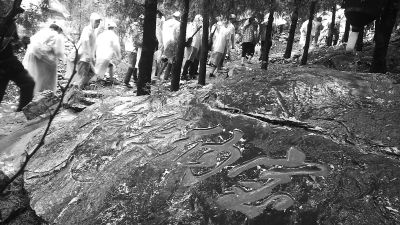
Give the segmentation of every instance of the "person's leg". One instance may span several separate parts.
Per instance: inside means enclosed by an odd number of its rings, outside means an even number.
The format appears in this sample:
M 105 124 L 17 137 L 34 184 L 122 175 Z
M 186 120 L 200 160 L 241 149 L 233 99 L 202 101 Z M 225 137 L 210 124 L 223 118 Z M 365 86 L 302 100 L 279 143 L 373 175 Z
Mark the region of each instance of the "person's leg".
M 224 61 L 226 56 L 227 48 L 225 47 L 223 54 L 218 66 L 218 69 L 221 69 L 223 66 Z
M 249 49 L 248 52 L 249 57 L 248 61 L 251 62 L 252 57 L 254 56 L 255 50 L 255 44 L 253 43 L 249 43 L 248 46 Z
M 137 76 L 137 75 L 139 67 L 140 60 L 141 58 L 142 48 L 138 48 L 137 53 L 135 68 L 136 70 L 136 78 Z M 134 79 L 135 77 L 135 70 L 134 72 Z
M 158 72 L 158 77 L 159 75 L 160 79 L 165 80 L 166 80 L 165 76 L 165 72 L 163 78 L 161 78 L 161 76 L 164 71 L 166 68 L 168 64 L 167 60 L 166 62 L 165 59 L 162 59 L 160 63 L 160 67 L 157 72 Z
M 154 52 L 153 59 L 152 68 L 151 77 L 152 83 L 153 81 L 156 82 L 154 81 L 160 78 L 156 75 L 158 74 L 157 71 L 158 64 L 161 52 L 159 51 L 161 50 L 158 50 Z
M 199 65 L 199 59 L 197 59 L 199 58 L 195 59 L 193 63 L 190 65 L 189 72 L 189 76 L 191 79 L 195 79 L 196 77 L 197 70 Z
M 21 111 L 23 107 L 24 107 L 33 99 L 33 95 L 35 84 L 34 80 L 33 79 L 24 68 L 22 64 L 18 60 L 16 57 L 15 59 L 11 60 L 10 63 L 9 68 L 6 72 L 13 75 L 8 78 L 13 81 L 14 81 L 16 85 L 20 88 L 20 94 L 19 105 L 17 109 L 17 111 Z
M 215 70 L 219 67 L 217 66 L 220 65 L 221 60 L 223 56 L 223 53 L 218 52 L 214 52 L 213 55 L 211 62 L 212 67 L 210 73 L 209 77 L 215 77 L 215 73 L 214 75 Z
M 265 50 L 266 44 L 266 42 L 265 41 L 261 41 L 261 46 L 260 51 L 261 53 L 259 59 L 261 62 L 263 60 L 265 53 L 264 48 Z
M 189 80 L 188 76 L 188 72 L 189 68 L 192 63 L 192 62 L 189 58 L 187 61 L 186 59 L 185 65 L 184 63 L 183 70 L 181 75 L 181 79 L 184 80 Z
M 164 74 L 165 80 L 168 80 L 169 79 L 173 64 L 172 62 L 168 62 L 168 63 L 165 70 L 165 76 Z
M 241 61 L 241 65 L 244 65 L 244 61 L 246 57 L 246 51 L 247 51 L 246 47 L 246 43 L 242 43 L 242 48 Z
M 121 83 L 114 77 L 114 68 L 115 66 L 111 61 L 108 66 L 108 68 L 110 80 L 113 83 L 111 84 L 118 85 Z
M 87 62 L 82 61 L 78 62 L 78 67 L 77 72 L 79 76 L 78 77 L 76 84 L 78 87 L 82 89 L 85 85 L 87 85 L 90 80 L 92 76 L 92 73 L 90 73 L 91 67 L 89 63 Z
M 124 84 L 128 86 L 130 82 L 133 72 L 134 67 L 136 63 L 136 54 L 133 52 L 129 52 L 128 59 L 129 66 L 124 78 Z

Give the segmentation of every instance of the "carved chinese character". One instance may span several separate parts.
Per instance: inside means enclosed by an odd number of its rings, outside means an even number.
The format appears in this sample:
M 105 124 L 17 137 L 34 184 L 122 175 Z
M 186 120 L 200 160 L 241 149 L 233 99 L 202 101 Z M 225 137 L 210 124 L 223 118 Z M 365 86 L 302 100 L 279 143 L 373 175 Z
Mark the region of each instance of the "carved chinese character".
M 293 198 L 287 194 L 272 194 L 273 189 L 278 185 L 288 183 L 291 181 L 291 176 L 298 175 L 302 175 L 327 176 L 327 168 L 319 164 L 309 163 L 304 163 L 305 157 L 304 153 L 292 147 L 289 151 L 286 159 L 273 159 L 266 157 L 257 158 L 244 164 L 231 169 L 228 173 L 228 177 L 234 177 L 247 170 L 257 166 L 273 167 L 280 166 L 285 168 L 274 168 L 261 172 L 259 179 L 261 181 L 239 182 L 240 186 L 234 186 L 231 192 L 220 197 L 216 202 L 223 208 L 239 211 L 251 218 L 253 218 L 261 214 L 265 209 L 269 205 L 278 210 L 285 210 L 294 204 Z M 268 182 L 263 182 L 264 179 Z M 257 202 L 262 201 L 261 204 Z
M 234 146 L 243 136 L 243 132 L 239 130 L 234 130 L 231 138 L 223 143 L 208 143 L 198 142 L 191 148 L 179 157 L 178 162 L 183 166 L 189 167 L 186 172 L 182 181 L 183 186 L 189 186 L 206 179 L 222 171 L 223 168 L 234 163 L 241 157 L 241 153 L 240 149 Z M 214 134 L 218 131 L 221 132 L 222 130 L 212 128 L 208 130 L 204 129 L 200 130 L 193 130 L 194 133 L 199 132 L 205 135 Z M 198 174 L 193 172 L 193 168 L 202 168 L 209 169 L 209 171 L 202 173 Z M 227 158 L 222 160 L 223 161 L 218 161 L 218 158 L 221 153 L 225 153 L 229 154 Z M 192 156 L 196 153 L 201 154 L 198 157 Z

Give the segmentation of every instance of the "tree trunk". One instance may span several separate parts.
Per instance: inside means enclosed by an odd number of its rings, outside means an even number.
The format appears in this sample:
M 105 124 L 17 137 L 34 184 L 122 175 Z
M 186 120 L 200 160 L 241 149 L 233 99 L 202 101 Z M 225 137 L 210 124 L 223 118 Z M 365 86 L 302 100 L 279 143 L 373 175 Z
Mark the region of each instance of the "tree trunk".
M 336 4 L 335 4 L 332 9 L 332 15 L 329 34 L 327 38 L 327 46 L 332 46 L 333 37 L 335 26 L 336 10 Z
M 346 20 L 346 22 L 344 34 L 342 39 L 342 43 L 347 43 L 349 36 L 350 28 L 350 24 L 348 20 Z
M 267 25 L 266 30 L 266 35 L 265 40 L 266 44 L 263 50 L 262 48 L 262 51 L 264 51 L 261 67 L 262 69 L 267 70 L 268 68 L 269 54 L 272 44 L 272 28 L 274 17 L 273 17 L 275 9 L 274 3 L 275 5 L 275 0 L 271 0 L 270 8 L 269 12 L 269 16 Z
M 298 21 L 299 8 L 301 0 L 295 0 L 295 7 L 293 13 L 291 17 L 291 23 L 288 40 L 286 50 L 284 56 L 286 59 L 291 57 L 291 53 L 292 51 L 295 34 L 296 29 Z
M 363 41 L 364 37 L 365 27 L 362 27 L 358 35 L 358 38 L 356 44 L 355 50 L 358 51 L 362 51 L 363 47 Z
M 149 95 L 151 92 L 150 88 L 151 80 L 152 66 L 154 53 L 157 43 L 155 32 L 156 30 L 156 24 L 157 4 L 157 0 L 145 0 L 145 15 L 143 27 L 143 42 L 142 49 L 141 58 L 139 62 L 139 73 L 137 85 L 137 96 L 145 95 Z
M 306 41 L 301 61 L 301 65 L 305 65 L 307 64 L 309 47 L 310 47 L 311 37 L 312 24 L 314 17 L 315 10 L 317 2 L 316 0 L 311 1 L 310 10 L 309 20 L 307 28 Z
M 178 49 L 175 63 L 174 64 L 171 83 L 171 91 L 178 91 L 179 89 L 180 80 L 180 76 L 183 58 L 184 58 L 184 54 L 186 38 L 186 31 L 188 18 L 189 8 L 189 0 L 184 0 L 184 10 L 181 21 L 180 27 L 180 31 L 178 43 Z
M 200 67 L 199 71 L 198 84 L 203 85 L 207 84 L 206 83 L 206 70 L 207 58 L 209 49 L 208 48 L 209 24 L 209 9 L 210 1 L 208 0 L 203 0 L 203 10 L 202 14 L 203 18 L 203 27 L 202 42 L 200 60 Z
M 375 47 L 373 57 L 373 61 L 371 67 L 370 72 L 375 73 L 387 73 L 386 62 L 386 58 L 389 44 L 392 31 L 396 21 L 397 13 L 400 4 L 398 0 L 389 0 L 386 4 L 383 11 L 377 21 L 379 25 L 375 29 L 376 34 L 375 37 L 376 38 L 375 43 Z

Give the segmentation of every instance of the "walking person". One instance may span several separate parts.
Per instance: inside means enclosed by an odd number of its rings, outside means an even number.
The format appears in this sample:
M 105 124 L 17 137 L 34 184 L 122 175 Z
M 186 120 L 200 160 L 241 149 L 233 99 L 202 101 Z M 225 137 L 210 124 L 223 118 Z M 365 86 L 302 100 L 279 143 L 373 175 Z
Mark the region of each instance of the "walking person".
M 134 45 L 136 48 L 137 55 L 136 60 L 135 67 L 134 67 L 137 74 L 139 73 L 139 64 L 141 57 L 143 41 L 143 32 L 144 16 L 145 15 L 141 14 L 138 19 L 138 21 L 135 27 L 134 38 L 133 36 Z
M 36 84 L 34 91 L 35 94 L 43 91 L 48 90 L 56 92 L 57 86 L 57 63 L 58 59 L 64 59 L 64 38 L 62 35 L 63 29 L 58 25 L 54 23 L 47 27 L 42 29 L 30 38 L 31 42 L 28 46 L 27 51 L 23 60 L 23 64 L 26 69 L 33 78 Z
M 230 60 L 231 60 L 231 50 L 235 49 L 235 40 L 236 30 L 234 24 L 236 22 L 236 18 L 235 14 L 231 14 L 229 18 L 228 28 L 230 35 L 229 41 L 227 49 L 227 59 Z
M 180 19 L 181 13 L 178 11 L 173 14 L 171 18 L 164 22 L 162 30 L 163 52 L 162 60 L 165 62 L 160 71 L 159 75 L 161 75 L 165 68 L 164 78 L 162 79 L 165 80 L 169 79 L 172 67 L 174 63 L 177 47 L 178 49 L 178 42 L 180 30 Z
M 228 43 L 230 38 L 230 31 L 228 28 L 228 22 L 226 19 L 221 21 L 221 23 L 217 23 L 215 26 L 216 31 L 215 32 L 215 40 L 213 43 L 213 51 L 210 58 L 211 69 L 209 77 L 215 77 L 214 73 L 216 69 L 220 69 L 221 67 L 221 62 L 223 58 L 226 53 L 226 48 L 228 47 Z
M 317 46 L 321 30 L 323 29 L 323 26 L 321 22 L 322 21 L 322 17 L 317 17 L 319 18 L 315 18 L 312 22 L 312 25 L 310 41 L 310 47 L 312 42 L 314 45 L 312 46 Z M 304 21 L 300 29 L 300 33 L 301 33 L 300 37 L 300 41 L 299 43 L 301 46 L 301 52 L 304 47 L 306 42 L 307 31 L 308 27 L 308 20 L 307 20 L 305 21 Z
M 187 43 L 187 45 L 185 49 L 186 61 L 184 65 L 182 73 L 182 78 L 180 79 L 184 80 L 195 79 L 195 75 L 194 72 L 198 69 L 196 68 L 190 68 L 196 66 L 195 63 L 196 60 L 199 60 L 201 43 L 202 39 L 202 33 L 201 31 L 203 19 L 201 15 L 196 15 L 192 23 L 188 25 L 187 34 L 188 38 Z M 189 76 L 188 75 L 189 72 Z
M 324 26 L 322 24 L 322 17 L 317 17 L 316 20 L 313 21 L 313 27 L 312 31 L 314 38 L 314 46 L 317 47 L 319 46 L 319 39 L 322 29 L 323 31 Z
M 156 51 L 154 53 L 152 69 L 152 73 L 151 76 L 152 82 L 156 82 L 156 80 L 160 80 L 160 78 L 158 74 L 159 69 L 159 65 L 160 67 L 162 61 L 163 47 L 162 31 L 163 25 L 165 21 L 165 18 L 161 12 L 162 11 L 157 11 L 156 26 L 156 36 L 158 44 Z
M 257 33 L 257 24 L 255 23 L 255 19 L 254 17 L 250 17 L 246 22 L 244 25 L 242 33 L 243 38 L 242 39 L 242 48 L 241 63 L 242 67 L 244 64 L 244 60 L 247 59 L 247 63 L 251 63 L 251 59 L 254 55 L 255 51 L 255 45 Z
M 137 83 L 138 78 L 137 73 L 137 69 L 135 68 L 137 56 L 137 49 L 134 44 L 133 37 L 135 26 L 133 23 L 132 25 L 130 25 L 127 32 L 126 32 L 124 40 L 125 50 L 127 53 L 129 66 L 124 78 L 124 86 L 128 88 L 133 88 L 133 87 L 130 83 L 130 81 L 133 75 L 133 79 L 134 83 Z
M 30 102 L 33 98 L 33 94 L 35 83 L 33 79 L 24 68 L 22 64 L 14 54 L 13 51 L 12 42 L 19 40 L 18 35 L 16 31 L 16 25 L 14 21 L 13 23 L 8 26 L 8 30 L 4 31 L 5 35 L 2 43 L 0 43 L 0 105 L 2 101 L 6 90 L 9 83 L 9 81 L 13 81 L 20 89 L 20 93 L 19 104 L 16 111 L 18 112 Z
M 96 59 L 95 68 L 95 72 L 97 79 L 101 80 L 105 80 L 105 74 L 108 68 L 109 72 L 109 80 L 114 84 L 119 84 L 119 82 L 114 78 L 113 73 L 113 69 L 114 65 L 111 61 L 115 56 L 118 61 L 120 61 L 122 57 L 121 54 L 121 49 L 118 35 L 116 34 L 114 30 L 116 26 L 115 22 L 110 21 L 107 25 L 107 30 L 98 35 L 96 42 L 96 54 L 95 52 Z
M 78 43 L 78 59 L 79 57 L 77 68 L 77 73 L 74 79 L 73 84 L 81 88 L 88 84 L 91 78 L 95 75 L 94 71 L 96 42 L 97 34 L 96 28 L 100 26 L 101 19 L 100 15 L 96 13 L 91 13 L 89 25 L 85 26 L 82 32 L 80 39 Z

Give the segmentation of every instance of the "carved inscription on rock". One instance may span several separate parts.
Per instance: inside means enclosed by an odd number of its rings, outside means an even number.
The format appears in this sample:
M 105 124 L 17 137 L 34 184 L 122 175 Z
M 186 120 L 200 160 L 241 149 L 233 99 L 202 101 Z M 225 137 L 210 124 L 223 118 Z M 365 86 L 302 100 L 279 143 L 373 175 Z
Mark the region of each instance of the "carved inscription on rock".
M 279 185 L 290 183 L 293 176 L 309 175 L 327 177 L 328 171 L 324 165 L 313 163 L 305 163 L 305 154 L 296 148 L 293 147 L 288 150 L 286 159 L 274 159 L 267 157 L 259 157 L 234 167 L 228 171 L 228 177 L 233 178 L 245 171 L 256 167 L 260 167 L 264 168 L 257 179 L 248 181 L 241 181 L 228 192 L 219 197 L 216 201 L 221 208 L 239 211 L 248 217 L 253 218 L 261 214 L 269 206 L 277 210 L 286 210 L 294 204 L 294 198 L 288 193 L 273 193 L 273 189 Z M 233 164 L 242 156 L 242 152 L 236 145 L 243 136 L 243 132 L 239 130 L 235 129 L 231 137 L 227 140 L 221 143 L 203 143 L 202 141 L 192 144 L 192 147 L 178 157 L 177 161 L 180 165 L 188 167 L 182 180 L 182 184 L 186 186 L 190 186 L 208 178 L 222 171 L 223 168 Z M 206 135 L 216 134 L 222 131 L 222 127 L 218 127 L 202 129 L 195 129 L 190 131 L 197 134 Z M 199 169 L 204 169 L 206 172 L 198 172 Z
M 273 189 L 279 185 L 291 182 L 291 177 L 297 175 L 303 175 L 326 176 L 328 171 L 325 166 L 318 164 L 304 162 L 305 158 L 305 154 L 297 149 L 292 147 L 288 152 L 286 159 L 273 159 L 266 157 L 257 158 L 249 162 L 243 164 L 232 169 L 228 173 L 228 177 L 234 177 L 247 170 L 257 166 L 261 166 L 271 168 L 260 173 L 260 178 L 256 181 L 244 182 L 240 182 L 239 185 L 233 187 L 231 192 L 220 197 L 216 202 L 223 208 L 239 211 L 245 214 L 250 218 L 253 218 L 261 214 L 267 206 L 271 206 L 277 210 L 285 210 L 294 204 L 293 198 L 288 194 L 276 194 L 272 193 Z

